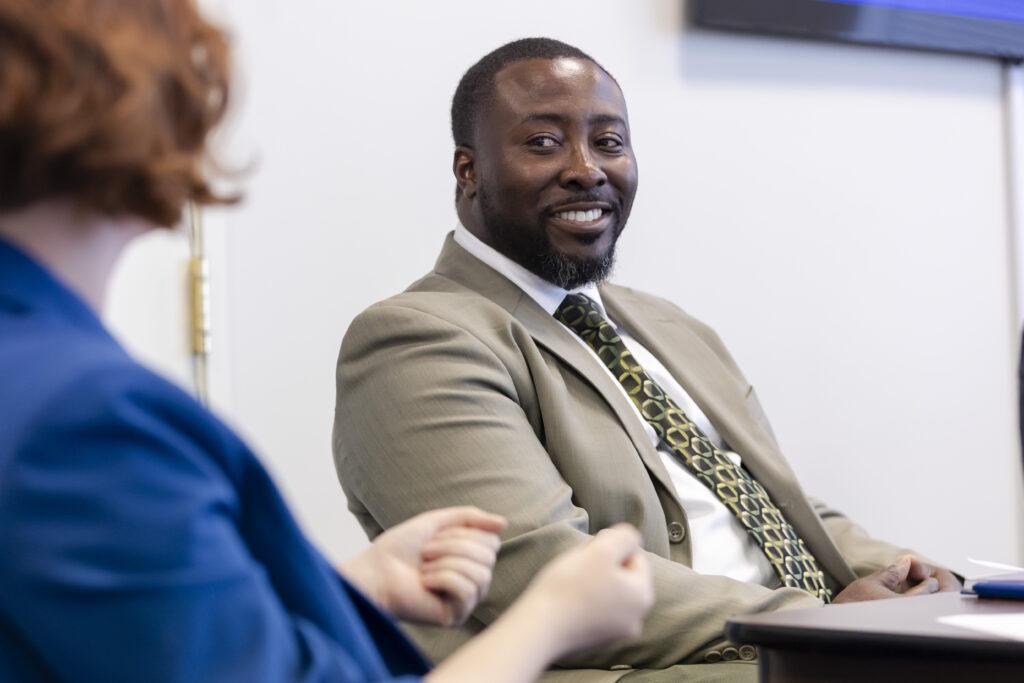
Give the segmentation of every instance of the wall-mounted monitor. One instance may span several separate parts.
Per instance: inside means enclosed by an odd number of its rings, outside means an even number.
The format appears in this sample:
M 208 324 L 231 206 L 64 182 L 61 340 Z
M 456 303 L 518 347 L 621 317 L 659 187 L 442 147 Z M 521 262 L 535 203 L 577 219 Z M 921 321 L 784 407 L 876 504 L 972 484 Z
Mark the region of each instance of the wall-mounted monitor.
M 937 50 L 1024 60 L 1024 0 L 691 0 L 694 20 L 697 25 L 710 28 Z

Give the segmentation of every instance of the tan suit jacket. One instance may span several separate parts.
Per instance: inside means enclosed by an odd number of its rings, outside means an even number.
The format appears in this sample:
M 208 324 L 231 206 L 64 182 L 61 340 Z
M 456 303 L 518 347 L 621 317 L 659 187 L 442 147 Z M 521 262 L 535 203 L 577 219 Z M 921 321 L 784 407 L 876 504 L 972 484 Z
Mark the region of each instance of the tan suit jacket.
M 753 649 L 724 640 L 724 622 L 730 615 L 819 605 L 819 600 L 796 588 L 771 589 L 692 571 L 688 522 L 662 461 L 625 396 L 579 341 L 515 285 L 457 245 L 449 234 L 434 270 L 401 294 L 370 307 L 352 322 L 340 350 L 334 444 L 337 471 L 352 510 L 370 537 L 421 511 L 442 506 L 470 504 L 505 515 L 509 520 L 490 592 L 461 629 L 410 628 L 414 637 L 437 661 L 494 620 L 547 561 L 605 527 L 625 520 L 639 528 L 653 568 L 657 599 L 641 637 L 630 642 L 565 659 L 560 667 L 590 670 L 560 674 L 559 680 L 614 680 L 627 673 L 639 680 L 754 680 Z M 777 445 L 754 392 L 713 330 L 667 301 L 623 287 L 604 284 L 600 292 L 609 315 L 663 362 L 768 492 L 812 550 L 834 591 L 892 561 L 902 549 L 870 539 L 846 518 L 808 500 Z M 719 661 L 723 664 L 677 665 Z

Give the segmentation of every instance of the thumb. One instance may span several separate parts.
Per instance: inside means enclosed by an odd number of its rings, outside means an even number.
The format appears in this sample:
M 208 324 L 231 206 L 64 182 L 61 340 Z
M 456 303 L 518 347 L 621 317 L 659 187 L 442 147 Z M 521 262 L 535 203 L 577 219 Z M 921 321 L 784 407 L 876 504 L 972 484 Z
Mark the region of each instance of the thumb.
M 882 585 L 895 592 L 899 586 L 904 583 L 907 579 L 913 558 L 911 555 L 904 555 L 900 557 L 888 567 L 880 572 L 880 578 Z

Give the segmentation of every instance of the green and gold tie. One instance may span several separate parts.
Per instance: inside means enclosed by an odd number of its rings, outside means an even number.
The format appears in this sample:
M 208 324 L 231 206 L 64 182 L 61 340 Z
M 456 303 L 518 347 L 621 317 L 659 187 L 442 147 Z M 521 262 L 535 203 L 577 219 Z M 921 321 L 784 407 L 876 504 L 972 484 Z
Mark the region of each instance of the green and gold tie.
M 728 507 L 757 542 L 786 586 L 802 588 L 829 603 L 832 596 L 824 581 L 824 576 L 814 557 L 761 485 L 744 469 L 738 466 L 700 430 L 648 374 L 629 351 L 613 327 L 604 317 L 594 301 L 582 294 L 569 294 L 555 312 L 555 317 L 583 339 L 618 380 L 633 403 L 662 440 L 669 445 L 682 463 Z

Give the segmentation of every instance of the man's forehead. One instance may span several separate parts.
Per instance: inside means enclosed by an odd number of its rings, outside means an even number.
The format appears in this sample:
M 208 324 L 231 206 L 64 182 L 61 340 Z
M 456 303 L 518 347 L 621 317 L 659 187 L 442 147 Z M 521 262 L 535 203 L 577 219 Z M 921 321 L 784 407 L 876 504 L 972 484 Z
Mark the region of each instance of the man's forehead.
M 590 60 L 574 58 L 559 58 L 555 59 L 532 59 L 511 63 L 495 75 L 494 92 L 494 101 L 520 113 L 550 104 L 587 99 L 591 105 L 596 100 L 611 112 L 617 112 L 625 119 L 625 102 L 617 83 L 602 69 Z

